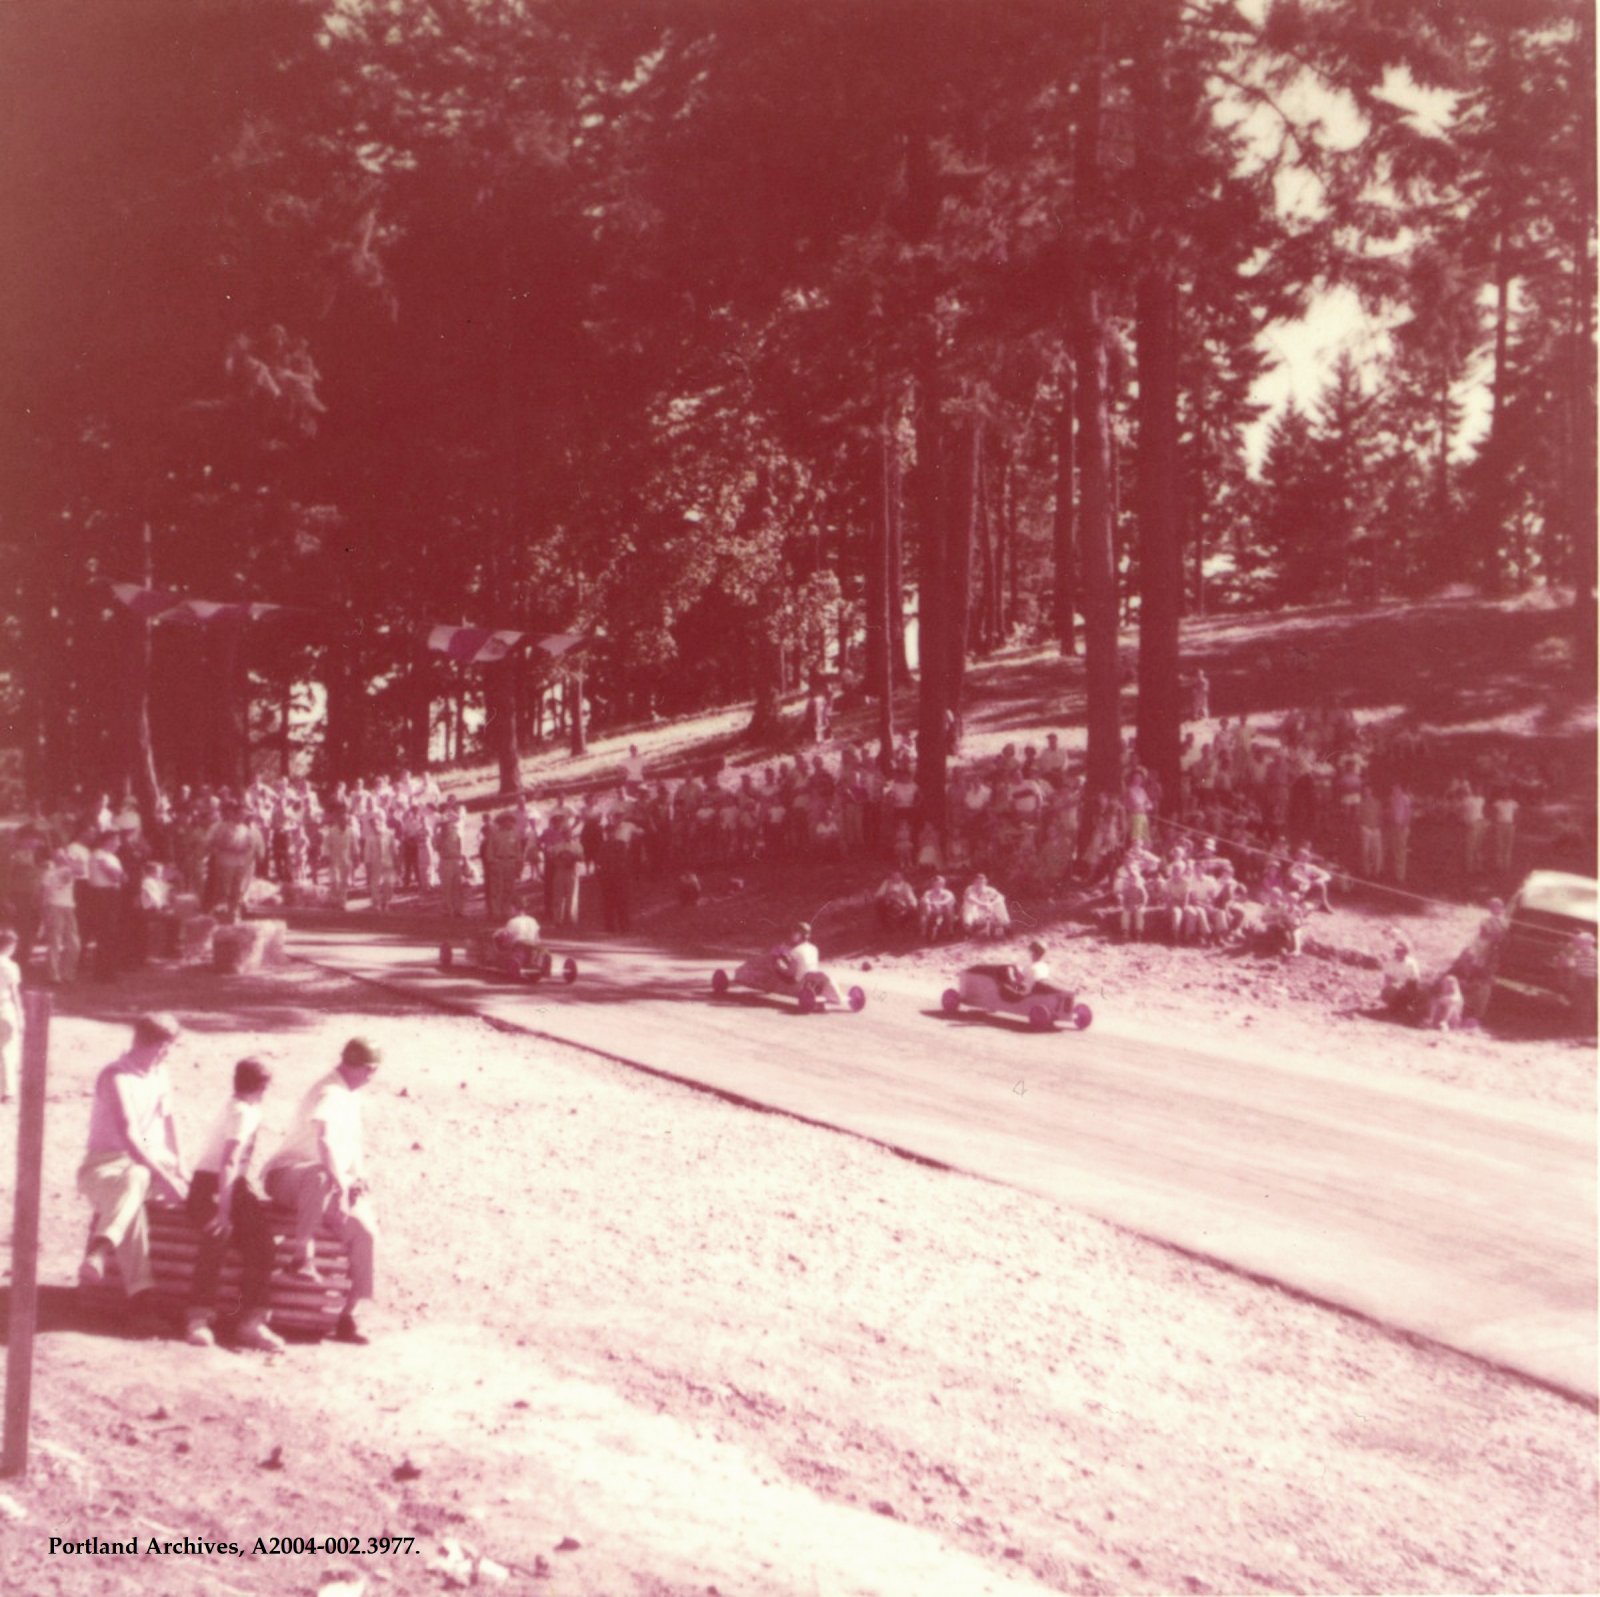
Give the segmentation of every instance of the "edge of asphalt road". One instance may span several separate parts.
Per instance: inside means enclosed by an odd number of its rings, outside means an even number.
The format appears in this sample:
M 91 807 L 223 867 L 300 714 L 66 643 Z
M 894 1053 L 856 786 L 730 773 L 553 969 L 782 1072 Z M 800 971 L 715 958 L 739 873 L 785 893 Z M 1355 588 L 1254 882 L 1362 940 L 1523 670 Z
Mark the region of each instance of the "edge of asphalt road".
M 313 954 L 292 952 L 289 959 L 332 975 L 399 994 L 442 1012 L 479 1020 L 498 1031 L 540 1039 L 722 1100 L 741 1108 L 777 1115 L 879 1147 L 910 1162 L 996 1185 L 1008 1185 L 998 1178 L 840 1123 L 813 1116 L 534 1025 L 503 1018 L 468 1000 L 438 994 L 403 971 L 360 969 Z M 1469 1361 L 1593 1411 L 1600 1411 L 1600 1395 L 1408 1328 L 1277 1277 L 1134 1226 L 1101 1219 L 1114 1230 L 1231 1276 L 1274 1289 L 1296 1300 L 1372 1326 L 1415 1347 Z M 1172 1028 L 1120 1017 L 1118 1023 L 1103 1029 L 1150 1041 L 1173 1041 Z M 1495 1094 L 1496 1107 L 1526 1121 L 1550 1124 L 1556 1114 L 1544 1106 L 1524 1104 Z M 1447 1089 L 1438 1083 L 1412 1081 L 1404 1084 L 1412 1097 L 1447 1097 Z M 1186 1038 L 1183 1045 L 1228 1058 L 1236 1057 L 1233 1051 Z M 885 984 L 908 991 L 910 983 L 891 979 Z M 1278 1058 L 1277 1063 L 1301 1071 L 1295 1063 Z M 880 982 L 889 973 L 875 972 Z

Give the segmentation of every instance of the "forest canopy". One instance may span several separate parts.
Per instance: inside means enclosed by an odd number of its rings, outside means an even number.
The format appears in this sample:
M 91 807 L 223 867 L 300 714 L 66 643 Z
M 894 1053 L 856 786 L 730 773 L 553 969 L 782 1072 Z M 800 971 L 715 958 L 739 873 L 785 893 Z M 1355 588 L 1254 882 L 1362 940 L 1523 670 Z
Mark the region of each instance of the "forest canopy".
M 0 484 L 0 555 L 7 567 L 2 708 L 34 797 L 180 782 L 242 783 L 253 766 L 299 757 L 326 778 L 489 755 L 507 784 L 558 700 L 612 725 L 744 700 L 768 728 L 783 697 L 825 672 L 892 713 L 892 686 L 918 678 L 921 775 L 935 792 L 968 661 L 1020 639 L 1085 654 L 1091 786 L 1115 781 L 1121 753 L 1119 626 L 1138 626 L 1138 751 L 1160 773 L 1178 761 L 1180 620 L 1186 612 L 1421 595 L 1447 584 L 1568 594 L 1583 659 L 1593 654 L 1596 489 L 1594 12 L 1584 0 L 1010 1 L 819 0 L 780 8 L 709 0 L 149 0 L 64 0 L 0 11 L 4 139 L 0 394 L 10 446 Z M 1337 364 L 1317 397 L 1265 414 L 1271 335 L 1337 293 L 1354 296 L 1383 337 Z M 585 637 L 569 655 L 522 646 L 497 665 L 454 664 L 421 641 L 441 624 Z M 153 626 L 115 596 L 114 582 L 265 612 Z

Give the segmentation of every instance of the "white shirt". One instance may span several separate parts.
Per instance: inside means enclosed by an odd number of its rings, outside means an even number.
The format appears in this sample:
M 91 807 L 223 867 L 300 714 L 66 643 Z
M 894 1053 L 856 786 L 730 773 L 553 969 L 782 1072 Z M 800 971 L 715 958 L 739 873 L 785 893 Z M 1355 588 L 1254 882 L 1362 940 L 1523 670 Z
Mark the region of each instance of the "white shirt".
M 70 910 L 75 907 L 74 885 L 76 878 L 71 865 L 52 865 L 44 874 L 43 881 L 44 903 L 47 907 Z
M 362 1159 L 362 1133 L 360 1107 L 356 1091 L 349 1087 L 337 1068 L 319 1080 L 298 1104 L 287 1138 L 266 1169 L 289 1163 L 322 1163 L 320 1140 L 325 1139 L 333 1163 L 332 1174 L 346 1187 L 360 1174 Z
M 98 888 L 120 888 L 125 880 L 125 870 L 119 857 L 108 849 L 96 849 L 90 857 L 87 875 L 88 885 Z
M 809 941 L 803 941 L 792 946 L 788 951 L 797 978 L 820 969 L 820 955 L 815 945 Z
M 525 913 L 513 916 L 507 923 L 504 929 L 513 942 L 531 946 L 539 943 L 541 935 L 540 923 L 531 915 Z
M 220 1174 L 228 1143 L 238 1142 L 242 1150 L 239 1175 L 247 1175 L 262 1117 L 261 1104 L 248 1102 L 238 1097 L 231 1096 L 208 1133 L 195 1166 L 195 1171 Z

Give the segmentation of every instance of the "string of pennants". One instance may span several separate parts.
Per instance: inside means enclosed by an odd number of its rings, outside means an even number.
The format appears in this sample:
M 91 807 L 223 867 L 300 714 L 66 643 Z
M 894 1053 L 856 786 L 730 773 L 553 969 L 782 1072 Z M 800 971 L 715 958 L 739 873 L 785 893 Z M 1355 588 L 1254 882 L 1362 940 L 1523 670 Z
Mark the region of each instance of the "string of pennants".
M 108 584 L 113 596 L 139 618 L 154 623 L 172 623 L 203 626 L 228 621 L 253 622 L 273 617 L 307 613 L 288 606 L 269 603 L 221 602 L 185 598 L 166 589 L 115 582 Z M 465 626 L 434 625 L 421 627 L 421 639 L 427 648 L 462 664 L 493 664 L 505 659 L 526 640 L 555 660 L 587 641 L 584 634 L 562 633 L 539 636 L 530 632 Z

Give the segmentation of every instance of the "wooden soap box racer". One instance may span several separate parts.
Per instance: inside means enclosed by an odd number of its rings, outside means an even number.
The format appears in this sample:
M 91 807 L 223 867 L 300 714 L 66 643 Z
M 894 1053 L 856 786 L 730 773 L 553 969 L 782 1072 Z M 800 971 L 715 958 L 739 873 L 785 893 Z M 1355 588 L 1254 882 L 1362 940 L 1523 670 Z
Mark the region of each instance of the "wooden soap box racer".
M 505 936 L 502 929 L 477 931 L 468 940 L 461 955 L 450 943 L 440 944 L 439 965 L 443 971 L 455 968 L 459 959 L 467 968 L 487 976 L 534 984 L 549 978 L 571 984 L 577 980 L 579 968 L 574 958 L 561 955 L 544 944 L 518 943 Z
M 979 964 L 964 969 L 957 978 L 957 985 L 944 990 L 940 1005 L 947 1014 L 956 1015 L 964 1006 L 985 1012 L 1009 1015 L 1024 1020 L 1034 1030 L 1045 1031 L 1067 1024 L 1080 1031 L 1092 1024 L 1093 1014 L 1089 1004 L 1078 1001 L 1075 993 L 1047 981 L 1028 987 L 1014 966 L 1001 964 Z
M 830 976 L 820 969 L 798 975 L 783 955 L 765 954 L 755 956 L 738 966 L 731 975 L 722 968 L 712 973 L 711 985 L 714 996 L 723 997 L 733 985 L 794 999 L 802 1013 L 811 1014 L 831 1004 L 857 1012 L 865 1007 L 866 993 L 860 986 L 852 985 L 842 994 Z

